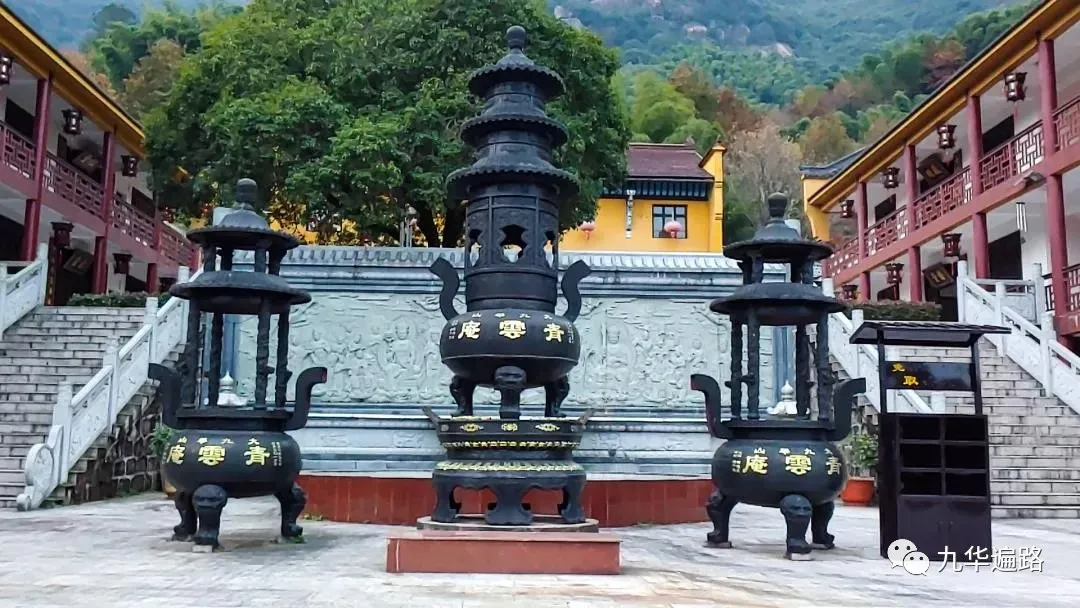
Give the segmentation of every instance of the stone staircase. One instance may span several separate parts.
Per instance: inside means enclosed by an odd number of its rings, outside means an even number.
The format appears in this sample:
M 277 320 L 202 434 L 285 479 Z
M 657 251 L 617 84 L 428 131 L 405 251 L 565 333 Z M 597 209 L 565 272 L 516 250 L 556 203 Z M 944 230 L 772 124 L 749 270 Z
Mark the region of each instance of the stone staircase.
M 24 488 L 24 458 L 32 445 L 45 441 L 51 424 L 53 409 L 61 383 L 71 382 L 75 393 L 101 369 L 109 338 L 116 337 L 118 348 L 132 337 L 144 323 L 146 311 L 142 308 L 39 307 L 6 331 L 0 343 L 0 508 L 14 507 L 15 496 Z M 75 467 L 73 473 L 87 471 L 87 460 L 94 458 L 98 450 L 92 448 Z M 150 393 L 144 388 L 133 401 L 149 399 Z M 103 437 L 93 447 L 104 448 L 107 440 Z
M 984 414 L 989 415 L 992 505 L 994 516 L 1018 518 L 1080 518 L 1080 415 L 1053 396 L 1045 396 L 1037 381 L 1010 359 L 998 355 L 995 346 L 983 338 L 980 347 Z M 895 356 L 901 360 L 969 362 L 970 355 L 968 349 L 933 349 L 895 348 Z M 948 413 L 974 413 L 974 404 L 972 396 L 945 392 Z

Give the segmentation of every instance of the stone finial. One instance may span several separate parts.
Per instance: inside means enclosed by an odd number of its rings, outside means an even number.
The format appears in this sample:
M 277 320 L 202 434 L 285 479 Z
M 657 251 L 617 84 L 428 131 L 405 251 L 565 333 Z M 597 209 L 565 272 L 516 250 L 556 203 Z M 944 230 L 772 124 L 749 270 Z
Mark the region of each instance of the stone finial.
M 788 381 L 784 385 L 781 389 L 781 394 L 780 399 L 774 407 L 768 409 L 769 414 L 783 417 L 796 416 L 798 412 L 797 402 L 795 400 L 795 391 Z
M 506 33 L 506 37 L 508 48 L 512 51 L 523 51 L 527 40 L 526 31 L 522 26 L 514 25 L 509 28 Z

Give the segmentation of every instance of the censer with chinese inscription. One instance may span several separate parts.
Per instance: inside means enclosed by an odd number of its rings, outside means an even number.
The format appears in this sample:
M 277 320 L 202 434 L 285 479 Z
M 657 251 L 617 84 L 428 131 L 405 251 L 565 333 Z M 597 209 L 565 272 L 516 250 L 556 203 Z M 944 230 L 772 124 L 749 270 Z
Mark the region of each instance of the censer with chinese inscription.
M 264 219 L 252 210 L 257 185 L 252 180 L 241 180 L 237 187 L 237 208 L 216 225 L 189 232 L 188 238 L 203 248 L 203 272 L 191 282 L 172 286 L 170 295 L 191 301 L 187 323 L 187 341 L 179 374 L 159 365 L 150 365 L 150 375 L 161 383 L 163 423 L 177 431 L 166 453 L 166 474 L 177 490 L 173 498 L 182 522 L 174 528 L 173 540 L 193 540 L 197 546 L 218 547 L 220 518 L 228 499 L 272 495 L 281 503 L 280 535 L 287 540 L 302 541 L 302 529 L 296 522 L 307 501 L 303 491 L 295 482 L 302 465 L 299 447 L 286 431 L 301 429 L 307 422 L 312 389 L 328 379 L 325 367 L 308 368 L 299 374 L 295 386 L 295 402 L 287 403 L 289 313 L 291 306 L 311 301 L 309 294 L 288 285 L 279 275 L 281 262 L 286 252 L 300 244 L 293 236 L 271 230 Z M 225 404 L 221 388 L 225 314 L 258 316 L 254 404 L 246 405 Z M 209 358 L 204 375 L 206 383 L 205 401 L 199 398 L 200 327 L 204 312 L 210 317 Z M 254 272 L 232 271 L 233 256 L 236 251 L 254 251 Z M 276 366 L 272 369 L 269 364 L 271 316 L 277 316 Z M 274 395 L 268 404 L 267 391 L 271 372 L 274 376 Z
M 821 242 L 805 240 L 783 221 L 789 199 L 777 193 L 768 198 L 769 221 L 752 239 L 725 247 L 724 256 L 737 260 L 743 273 L 743 285 L 729 296 L 713 300 L 709 309 L 731 318 L 730 417 L 722 421 L 721 386 L 711 377 L 698 374 L 691 376 L 691 388 L 705 394 L 707 425 L 713 436 L 728 440 L 713 454 L 712 478 L 716 488 L 705 507 L 715 529 L 707 535 L 709 546 L 729 548 L 729 517 L 739 502 L 780 509 L 787 525 L 786 556 L 792 559 L 807 559 L 812 548 L 832 549 L 834 538 L 826 529 L 833 513 L 834 500 L 843 488 L 847 475 L 840 449 L 834 443 L 849 435 L 853 402 L 866 387 L 863 378 L 841 382 L 835 387 L 828 354 L 828 315 L 845 310 L 843 304 L 814 286 L 813 265 L 832 254 L 831 248 Z M 794 418 L 763 418 L 759 412 L 760 334 L 762 326 L 796 326 L 796 414 Z M 790 264 L 791 282 L 762 282 L 765 263 Z M 815 369 L 811 370 L 811 349 L 808 328 L 816 323 Z M 747 369 L 743 371 L 743 328 L 747 335 L 746 353 Z M 816 399 L 812 399 L 812 374 L 817 377 Z M 811 401 L 817 401 L 817 418 L 811 418 Z M 744 385 L 746 389 L 746 418 L 742 417 Z M 809 543 L 805 540 L 808 527 L 812 537 Z
M 484 100 L 483 112 L 463 125 L 462 138 L 477 151 L 475 164 L 450 174 L 448 184 L 451 201 L 466 200 L 464 275 L 466 311 L 458 314 L 453 301 L 461 283 L 454 267 L 442 257 L 430 268 L 443 282 L 439 305 L 447 322 L 440 340 L 441 358 L 453 373 L 450 391 L 458 407 L 455 416 L 442 419 L 428 410 L 448 457 L 432 473 L 438 501 L 431 517 L 434 522 L 454 523 L 460 506 L 454 498 L 454 488 L 490 489 L 497 499 L 484 516 L 488 525 L 529 525 L 534 516 L 522 499 L 531 488 L 562 490 L 564 498 L 558 515 L 565 524 L 585 521 L 579 500 L 586 473 L 570 457 L 585 427 L 585 419 L 566 419 L 559 409 L 570 390 L 567 375 L 578 362 L 581 342 L 573 323 L 582 308 L 578 284 L 590 271 L 580 260 L 565 270 L 561 283 L 568 307 L 561 315 L 555 314 L 559 263 L 558 233 L 561 204 L 578 193 L 576 177 L 551 165 L 551 150 L 567 141 L 565 127 L 545 115 L 545 102 L 563 92 L 563 80 L 554 72 L 535 64 L 524 53 L 525 31 L 516 25 L 507 31 L 508 52 L 498 63 L 479 69 L 470 76 L 469 91 Z M 493 388 L 501 394 L 498 416 L 473 416 L 473 393 L 477 386 Z M 522 390 L 544 388 L 546 397 L 543 417 L 522 417 L 520 399 Z

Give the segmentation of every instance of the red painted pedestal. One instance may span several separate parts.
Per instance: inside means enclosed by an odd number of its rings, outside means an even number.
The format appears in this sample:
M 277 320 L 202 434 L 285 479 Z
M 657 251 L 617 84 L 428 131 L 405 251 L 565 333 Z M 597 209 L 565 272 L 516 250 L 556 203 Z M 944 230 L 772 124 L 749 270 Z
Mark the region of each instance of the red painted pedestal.
M 620 570 L 619 539 L 613 535 L 592 533 L 466 532 L 423 530 L 408 530 L 388 535 L 386 571 L 392 573 L 489 573 L 514 574 L 618 574 Z
M 414 526 L 420 517 L 430 514 L 436 502 L 430 476 L 390 477 L 350 474 L 306 474 L 300 475 L 298 482 L 307 494 L 307 513 L 320 516 L 332 521 Z M 666 524 L 708 522 L 704 506 L 713 488 L 711 480 L 702 478 L 636 477 L 629 476 L 625 478 L 590 478 L 585 487 L 581 501 L 587 517 L 597 519 L 601 527 L 621 527 L 642 524 Z M 555 514 L 562 497 L 559 492 L 535 490 L 525 497 L 537 514 Z M 463 505 L 462 514 L 480 514 L 494 498 L 489 492 L 459 490 L 455 494 Z

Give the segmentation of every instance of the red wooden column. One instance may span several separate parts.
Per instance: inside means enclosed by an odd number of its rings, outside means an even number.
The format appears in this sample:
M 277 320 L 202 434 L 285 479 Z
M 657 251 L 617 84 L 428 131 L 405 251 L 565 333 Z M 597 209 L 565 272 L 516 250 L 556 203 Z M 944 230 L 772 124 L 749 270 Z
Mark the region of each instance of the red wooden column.
M 856 188 L 855 205 L 857 236 L 858 263 L 862 263 L 867 258 L 867 249 L 866 234 L 868 226 L 868 216 L 867 185 L 865 181 L 859 181 Z M 862 272 L 859 278 L 859 292 L 858 297 L 859 301 L 870 301 L 870 277 L 869 272 Z
M 969 168 L 973 199 L 983 192 L 982 171 L 981 160 L 984 152 L 982 148 L 982 138 L 983 130 L 981 108 L 981 98 L 977 95 L 969 95 L 967 99 L 967 143 L 969 162 Z M 976 213 L 972 215 L 973 237 L 973 248 L 972 252 L 975 272 L 977 278 L 989 278 L 990 273 L 989 264 L 989 248 L 987 226 L 985 213 Z
M 1068 265 L 1063 186 L 1060 175 L 1046 175 L 1047 232 L 1049 245 L 1051 282 L 1053 286 L 1053 302 L 1055 315 L 1063 315 L 1067 310 L 1067 301 L 1068 291 L 1065 282 L 1065 269 Z M 1044 139 L 1044 155 L 1048 157 L 1056 151 L 1057 140 L 1053 116 L 1058 104 L 1054 44 L 1054 40 L 1044 40 L 1039 41 L 1038 52 L 1038 60 L 1042 131 Z
M 104 177 L 102 200 L 102 206 L 104 225 L 104 234 L 95 238 L 92 291 L 97 294 L 105 293 L 108 285 L 108 263 L 107 254 L 109 233 L 112 226 L 112 210 L 115 191 L 115 174 L 113 164 L 115 142 L 112 132 L 105 132 L 102 147 L 103 152 L 102 173 Z
M 41 206 L 44 193 L 44 186 L 48 130 L 52 82 L 51 77 L 37 80 L 34 133 L 34 173 L 35 193 L 34 198 L 27 199 L 25 204 L 23 238 L 21 245 L 20 258 L 25 261 L 32 261 L 36 254 L 37 241 L 40 228 Z
M 915 202 L 918 197 L 918 183 L 916 147 L 910 144 L 905 146 L 903 158 L 903 168 L 907 201 L 907 213 L 909 228 L 915 225 Z M 916 245 L 908 249 L 908 259 L 907 266 L 909 274 L 909 301 L 921 301 L 923 297 L 922 289 L 923 285 L 922 275 L 920 246 Z
M 160 251 L 162 242 L 163 218 L 160 209 L 155 208 L 153 239 L 153 247 L 155 254 L 155 261 L 147 264 L 146 288 L 149 293 L 157 293 L 159 290 L 159 284 L 158 265 L 157 261 L 160 257 Z

